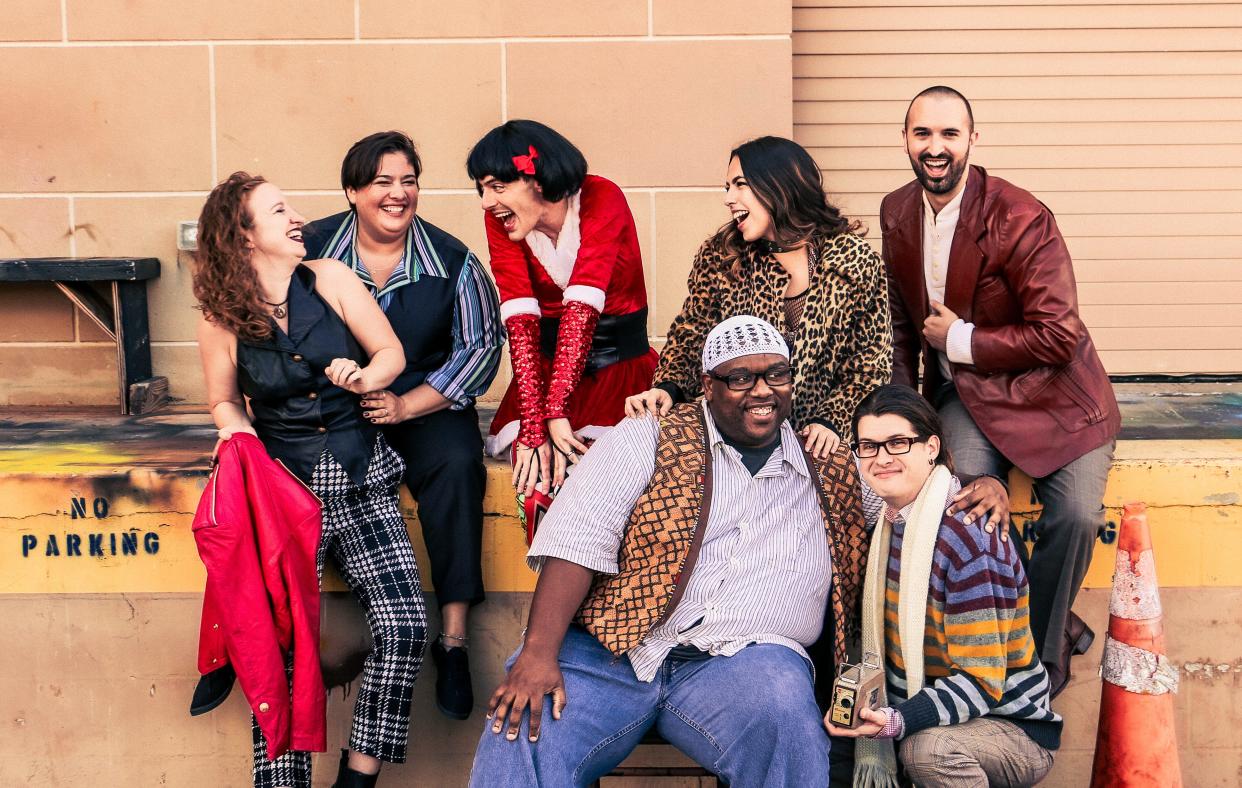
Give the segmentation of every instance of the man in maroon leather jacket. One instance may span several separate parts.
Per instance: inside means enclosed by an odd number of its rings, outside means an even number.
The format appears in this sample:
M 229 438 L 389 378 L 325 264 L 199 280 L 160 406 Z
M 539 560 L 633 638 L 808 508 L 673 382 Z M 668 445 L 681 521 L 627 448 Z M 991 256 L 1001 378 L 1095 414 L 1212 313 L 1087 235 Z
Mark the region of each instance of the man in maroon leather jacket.
M 938 407 L 959 472 L 1004 477 L 1013 465 L 1033 476 L 1044 511 L 1036 527 L 1037 541 L 1029 561 L 1033 634 L 1056 693 L 1067 682 L 1069 657 L 1089 647 L 1092 633 L 1070 610 L 1088 567 L 1096 538 L 1104 520 L 1102 497 L 1121 420 L 1111 385 L 1079 313 L 1071 258 L 1050 210 L 1027 192 L 968 163 L 977 135 L 969 102 L 954 89 L 937 86 L 919 93 L 909 107 L 902 137 L 917 179 L 886 196 L 881 207 L 884 258 L 888 270 L 894 339 L 894 382 L 914 386 L 923 359 L 923 394 Z

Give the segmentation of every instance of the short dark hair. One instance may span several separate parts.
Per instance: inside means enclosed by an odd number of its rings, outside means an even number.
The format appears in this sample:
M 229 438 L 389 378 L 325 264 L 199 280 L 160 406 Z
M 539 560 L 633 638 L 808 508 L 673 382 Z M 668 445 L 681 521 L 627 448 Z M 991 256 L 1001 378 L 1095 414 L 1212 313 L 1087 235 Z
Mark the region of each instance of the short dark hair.
M 517 119 L 494 128 L 475 144 L 468 156 L 466 166 L 469 177 L 476 182 L 476 187 L 482 194 L 481 180 L 489 176 L 506 183 L 523 178 L 533 178 L 541 187 L 543 199 L 554 203 L 579 191 L 587 173 L 587 162 L 581 151 L 562 135 L 544 124 L 531 120 Z M 527 155 L 531 147 L 537 152 L 534 176 L 519 173 L 514 163 L 513 157 Z
M 413 142 L 409 136 L 399 131 L 386 131 L 372 134 L 354 143 L 344 157 L 341 168 L 341 184 L 343 189 L 362 189 L 373 181 L 379 169 L 382 157 L 390 153 L 403 153 L 414 170 L 416 179 L 421 176 L 422 164 Z
M 915 101 L 924 96 L 933 95 L 958 99 L 963 103 L 966 109 L 970 126 L 969 131 L 973 131 L 974 120 L 973 115 L 973 110 L 969 101 L 965 96 L 954 88 L 942 85 L 935 85 L 927 88 L 918 93 L 909 103 L 905 116 L 904 127 L 909 128 L 910 111 Z
M 944 438 L 942 424 L 937 412 L 926 399 L 910 387 L 896 384 L 886 384 L 874 390 L 859 403 L 853 417 L 852 428 L 856 439 L 858 434 L 858 426 L 863 416 L 897 415 L 907 420 L 921 441 L 934 435 L 940 439 L 940 449 L 934 462 L 945 466 L 953 473 L 954 465 L 950 451 Z

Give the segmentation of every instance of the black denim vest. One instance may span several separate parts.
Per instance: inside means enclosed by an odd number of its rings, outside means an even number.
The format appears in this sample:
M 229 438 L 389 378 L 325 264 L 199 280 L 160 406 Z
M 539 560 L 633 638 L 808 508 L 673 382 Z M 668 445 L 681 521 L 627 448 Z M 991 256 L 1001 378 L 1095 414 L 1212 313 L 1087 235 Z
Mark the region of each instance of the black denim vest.
M 256 431 L 272 457 L 281 461 L 298 477 L 309 483 L 312 472 L 325 447 L 359 487 L 363 483 L 378 430 L 363 418 L 358 396 L 330 383 L 324 371 L 335 358 L 349 358 L 365 366 L 370 360 L 335 311 L 315 292 L 315 275 L 308 267 L 299 265 L 290 283 L 288 308 L 289 326 L 287 334 L 273 323 L 273 333 L 266 341 L 254 342 L 239 339 L 237 355 L 239 389 L 249 398 Z
M 469 251 L 458 239 L 420 217 L 423 228 L 446 271 L 447 278 L 424 273 L 416 280 L 395 290 L 386 314 L 403 347 L 406 363 L 404 370 L 387 389 L 400 396 L 422 384 L 430 373 L 440 368 L 448 359 L 454 347 L 454 312 L 457 302 L 457 285 Z M 328 255 L 327 245 L 351 214 L 347 211 L 312 222 L 303 228 L 308 260 Z

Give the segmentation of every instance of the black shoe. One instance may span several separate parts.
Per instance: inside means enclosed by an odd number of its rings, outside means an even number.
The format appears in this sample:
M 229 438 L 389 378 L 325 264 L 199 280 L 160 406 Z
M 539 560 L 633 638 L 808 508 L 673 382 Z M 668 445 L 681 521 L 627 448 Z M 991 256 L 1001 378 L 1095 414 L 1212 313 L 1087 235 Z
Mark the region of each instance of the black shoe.
M 470 716 L 474 703 L 471 678 L 469 670 L 467 649 L 463 647 L 446 648 L 440 638 L 431 644 L 431 650 L 437 673 L 436 686 L 436 704 L 438 709 L 444 716 L 458 720 L 465 720 Z
M 1044 663 L 1049 676 L 1050 690 L 1050 697 L 1054 698 L 1064 690 L 1072 678 L 1070 670 L 1070 661 L 1073 656 L 1085 654 L 1094 641 L 1094 633 L 1079 616 L 1072 612 L 1068 615 L 1057 663 Z
M 341 759 L 336 780 L 331 788 L 375 788 L 379 774 L 364 774 L 348 767 L 348 750 L 342 749 Z
M 207 713 L 222 704 L 228 697 L 234 684 L 236 676 L 234 669 L 230 663 L 222 667 L 201 676 L 193 694 L 190 706 L 190 716 L 196 716 Z

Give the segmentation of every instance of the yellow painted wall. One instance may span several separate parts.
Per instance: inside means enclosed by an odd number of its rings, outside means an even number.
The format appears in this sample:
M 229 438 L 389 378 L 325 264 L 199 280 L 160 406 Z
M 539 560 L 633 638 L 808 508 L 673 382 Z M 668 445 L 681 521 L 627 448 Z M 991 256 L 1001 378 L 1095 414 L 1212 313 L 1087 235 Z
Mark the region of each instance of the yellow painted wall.
M 120 452 L 100 452 L 80 443 L 0 452 L 0 535 L 0 594 L 201 592 L 205 576 L 188 526 L 206 478 L 205 462 L 167 471 L 128 469 L 133 459 Z M 1105 499 L 1111 525 L 1098 546 L 1085 586 L 1103 588 L 1111 587 L 1116 523 L 1123 503 L 1139 500 L 1147 502 L 1163 587 L 1242 587 L 1242 474 L 1242 441 L 1120 441 Z M 498 593 L 532 591 L 535 577 L 523 562 L 524 535 L 517 518 L 506 466 L 490 460 L 483 551 L 486 588 Z M 1033 516 L 1029 481 L 1015 475 L 1012 504 L 1021 524 Z M 425 554 L 408 491 L 402 491 L 402 502 L 422 564 L 426 567 Z M 76 539 L 79 554 L 72 554 L 71 541 Z M 92 534 L 98 554 L 91 556 Z M 133 549 L 126 554 L 126 538 Z
M 622 185 L 636 217 L 647 270 L 653 336 L 663 332 L 679 308 L 693 251 L 727 217 L 719 197 L 728 152 L 737 142 L 763 133 L 792 134 L 791 7 L 781 0 L 621 0 L 605 3 L 541 0 L 517 3 L 353 0 L 219 0 L 25 0 L 0 4 L 0 90 L 7 118 L 0 126 L 0 257 L 75 255 L 146 255 L 161 259 L 161 277 L 150 284 L 154 372 L 169 377 L 173 395 L 197 403 L 203 395 L 193 328 L 189 259 L 175 250 L 176 221 L 195 219 L 209 188 L 236 168 L 262 173 L 290 193 L 301 212 L 315 218 L 344 208 L 337 181 L 341 156 L 353 141 L 376 130 L 399 127 L 413 135 L 426 165 L 419 212 L 486 256 L 482 220 L 463 163 L 469 148 L 485 131 L 509 118 L 533 117 L 555 126 L 582 148 L 594 171 Z M 49 285 L 0 286 L 0 404 L 110 404 L 116 401 L 114 352 Z M 508 378 L 506 369 L 491 393 L 494 400 Z

